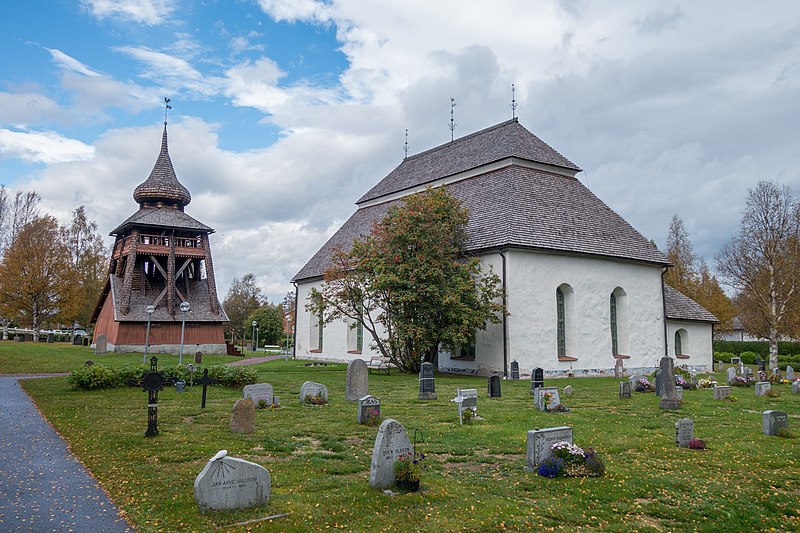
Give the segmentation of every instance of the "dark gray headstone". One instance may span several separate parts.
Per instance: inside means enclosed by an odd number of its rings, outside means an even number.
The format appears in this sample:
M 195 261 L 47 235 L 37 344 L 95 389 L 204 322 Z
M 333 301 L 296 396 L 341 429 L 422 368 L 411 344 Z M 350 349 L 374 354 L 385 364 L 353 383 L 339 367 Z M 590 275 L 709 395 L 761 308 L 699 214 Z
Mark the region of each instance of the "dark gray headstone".
M 713 390 L 713 400 L 724 400 L 730 397 L 731 391 L 731 386 L 715 386 Z
M 211 460 L 207 464 L 194 480 L 194 494 L 195 500 L 201 513 L 250 508 L 268 504 L 271 491 L 271 484 L 269 472 L 263 467 L 255 463 L 241 459 L 226 456 L 227 452 L 223 449 Z
M 689 418 L 678 419 L 675 425 L 676 431 L 676 446 L 686 448 L 689 446 L 689 441 L 694 438 L 693 427 L 693 419 Z
M 423 400 L 434 400 L 438 398 L 435 391 L 434 372 L 434 365 L 429 362 L 424 362 L 421 366 L 419 376 L 419 392 L 418 399 Z
M 81 335 L 75 335 L 73 341 L 72 345 L 77 345 L 79 346 L 83 344 L 83 339 Z
M 664 378 L 663 373 L 660 368 L 655 371 L 655 389 L 656 396 L 661 396 L 664 389 Z
M 530 430 L 527 434 L 527 463 L 526 470 L 535 472 L 539 464 L 552 455 L 551 447 L 554 443 L 564 441 L 573 444 L 573 432 L 571 427 L 564 426 L 558 427 Z
M 230 425 L 231 431 L 235 433 L 250 434 L 255 432 L 255 403 L 249 398 L 242 398 L 236 402 L 233 408 L 231 421 Z
M 538 367 L 533 370 L 531 377 L 531 393 L 533 394 L 536 389 L 544 386 L 544 372 L 542 368 Z
M 730 361 L 731 364 L 734 365 L 738 365 L 742 362 L 740 357 L 732 357 Z
M 198 365 L 202 363 L 202 359 L 203 355 L 201 352 L 197 352 L 195 355 L 194 360 L 195 364 L 199 364 Z
M 105 335 L 102 334 L 97 336 L 95 344 L 95 354 L 107 354 L 107 339 Z
M 660 362 L 660 367 L 662 379 L 664 384 L 671 384 L 668 386 L 664 386 L 663 389 L 661 399 L 659 404 L 660 408 L 674 410 L 680 409 L 681 405 L 681 401 L 676 396 L 676 387 L 674 386 L 675 380 L 673 359 L 665 355 Z
M 360 424 L 368 424 L 372 419 L 380 420 L 380 407 L 381 403 L 380 398 L 375 397 L 370 395 L 366 395 L 358 400 L 357 421 Z
M 369 393 L 368 372 L 368 368 L 365 362 L 361 359 L 355 359 L 349 363 L 347 369 L 345 395 L 347 401 L 357 401 Z
M 788 428 L 788 417 L 787 413 L 773 410 L 767 410 L 762 413 L 762 429 L 764 435 L 773 436 L 777 435 L 779 428 Z
M 760 360 L 760 361 L 758 365 L 759 371 L 763 371 L 762 372 L 766 371 L 766 360 Z
M 259 383 L 257 384 L 246 385 L 243 389 L 243 398 L 250 398 L 257 407 L 260 401 L 264 401 L 268 407 L 274 404 L 274 390 L 272 385 L 268 383 Z
M 520 378 L 519 363 L 516 361 L 512 361 L 511 366 L 511 380 L 519 380 Z
M 55 334 L 53 333 L 48 333 L 47 336 L 47 343 L 54 343 L 55 341 Z
M 631 386 L 629 381 L 623 381 L 619 383 L 619 398 L 631 398 Z
M 395 420 L 388 418 L 380 425 L 373 450 L 370 468 L 370 485 L 376 489 L 383 489 L 394 484 L 395 480 L 394 464 L 399 457 L 413 453 L 411 444 L 404 426 Z
M 491 398 L 497 398 L 501 397 L 501 389 L 500 376 L 494 375 L 489 378 L 488 385 L 488 396 Z

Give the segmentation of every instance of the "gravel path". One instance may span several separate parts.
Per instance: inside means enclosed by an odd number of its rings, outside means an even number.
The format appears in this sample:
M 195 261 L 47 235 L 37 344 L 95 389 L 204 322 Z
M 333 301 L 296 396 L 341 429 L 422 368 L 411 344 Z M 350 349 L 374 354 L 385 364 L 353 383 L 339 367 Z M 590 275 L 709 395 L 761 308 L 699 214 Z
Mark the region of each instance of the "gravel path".
M 71 454 L 63 440 L 44 418 L 18 383 L 19 379 L 52 376 L 50 375 L 0 376 L 0 532 L 45 532 L 62 531 L 112 533 L 135 531 L 119 516 L 117 507 L 110 501 L 97 482 Z

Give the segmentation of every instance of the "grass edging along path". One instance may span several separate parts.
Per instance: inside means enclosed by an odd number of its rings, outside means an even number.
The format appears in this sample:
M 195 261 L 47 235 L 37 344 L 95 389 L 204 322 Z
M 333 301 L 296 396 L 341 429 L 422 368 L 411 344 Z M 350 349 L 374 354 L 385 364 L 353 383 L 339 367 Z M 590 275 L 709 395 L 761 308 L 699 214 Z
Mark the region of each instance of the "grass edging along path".
M 71 391 L 64 378 L 39 379 L 24 385 L 44 413 L 140 531 L 205 531 L 270 515 L 290 513 L 272 522 L 256 522 L 228 530 L 316 531 L 331 528 L 366 531 L 534 529 L 677 530 L 800 530 L 797 502 L 800 494 L 800 440 L 763 436 L 760 413 L 767 409 L 787 410 L 794 435 L 800 433 L 800 395 L 792 395 L 788 385 L 777 385 L 778 398 L 755 398 L 753 388 L 733 389 L 738 402 L 713 401 L 711 390 L 686 391 L 681 411 L 662 411 L 654 394 L 634 394 L 630 400 L 617 398 L 617 379 L 605 378 L 548 380 L 548 384 L 574 386 L 575 395 L 561 399 L 573 412 L 547 415 L 534 409 L 528 381 L 502 381 L 502 398 L 486 399 L 486 378 L 437 375 L 438 401 L 417 401 L 418 383 L 415 375 L 370 376 L 370 392 L 382 399 L 382 415 L 400 421 L 410 431 L 421 429 L 426 467 L 419 493 L 390 496 L 369 488 L 369 464 L 377 428 L 356 425 L 356 405 L 344 400 L 345 366 L 304 367 L 304 361 L 278 360 L 258 366 L 259 381 L 272 383 L 284 409 L 258 411 L 255 435 L 232 434 L 229 429 L 231 408 L 241 391 L 211 386 L 206 410 L 200 409 L 200 386 L 181 395 L 169 387 L 159 394 L 159 437 L 145 439 L 147 394 L 138 387 L 89 392 Z M 238 512 L 199 515 L 192 496 L 193 479 L 219 449 L 266 466 L 272 477 L 272 496 L 268 507 Z M 597 449 L 608 467 L 605 477 L 547 479 L 525 472 L 527 430 L 560 425 L 573 426 L 575 444 Z M 460 428 L 452 398 L 457 387 L 479 389 L 478 412 L 483 419 Z M 696 437 L 705 440 L 710 450 L 696 451 L 674 447 L 675 420 L 693 417 Z M 301 406 L 296 395 L 303 381 L 316 380 L 329 386 L 331 403 L 320 407 Z

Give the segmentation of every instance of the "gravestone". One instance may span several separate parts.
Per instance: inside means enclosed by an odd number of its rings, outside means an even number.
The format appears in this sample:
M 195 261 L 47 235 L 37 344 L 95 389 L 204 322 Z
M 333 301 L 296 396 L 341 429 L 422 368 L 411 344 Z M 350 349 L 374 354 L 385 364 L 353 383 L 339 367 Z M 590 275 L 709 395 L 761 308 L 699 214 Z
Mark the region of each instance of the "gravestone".
M 752 378 L 753 374 L 753 369 L 752 369 L 749 367 L 745 367 L 744 370 L 744 376 L 747 380 L 747 378 Z
M 544 386 L 544 372 L 542 368 L 538 367 L 533 370 L 531 377 L 531 394 L 535 394 L 535 390 L 539 388 Z
M 678 400 L 682 400 L 683 398 L 683 392 L 684 390 L 682 386 L 676 386 L 675 389 L 675 395 Z
M 552 456 L 551 446 L 557 442 L 565 441 L 573 444 L 573 432 L 571 427 L 563 426 L 559 427 L 529 430 L 527 434 L 527 465 L 524 469 L 531 472 L 536 472 L 538 465 L 546 459 Z
M 766 392 L 771 389 L 771 383 L 767 381 L 760 381 L 755 383 L 755 396 L 759 397 L 760 396 L 764 396 L 768 393 Z
M 511 379 L 514 380 L 519 380 L 520 378 L 519 363 L 516 361 L 512 361 L 511 366 Z
M 249 398 L 242 398 L 237 401 L 233 408 L 231 421 L 230 425 L 231 431 L 235 433 L 250 434 L 255 432 L 255 403 Z
M 501 397 L 501 389 L 500 376 L 494 375 L 489 378 L 488 383 L 488 396 L 491 398 L 497 398 Z
M 797 380 L 792 383 L 792 393 L 795 394 L 800 394 L 800 380 Z
M 721 361 L 717 361 L 716 364 L 715 369 L 716 367 L 716 372 L 721 372 L 723 368 L 723 362 Z
M 83 364 L 88 367 L 94 365 L 94 362 L 92 360 L 88 360 Z
M 565 385 L 563 392 L 565 396 L 571 396 L 573 393 L 573 387 L 570 385 L 566 386 Z
M 755 361 L 756 366 L 760 367 L 762 365 L 762 361 L 764 361 L 759 357 L 761 356 L 756 356 Z M 764 363 L 765 365 L 765 362 Z
M 775 436 L 780 428 L 788 428 L 788 417 L 787 413 L 773 410 L 767 410 L 762 413 L 762 430 L 764 435 L 771 436 Z
M 165 378 L 157 369 L 157 364 L 158 360 L 155 356 L 150 359 L 151 364 L 150 371 L 144 374 L 139 383 L 134 383 L 142 386 L 144 390 L 148 392 L 148 427 L 144 436 L 157 436 L 159 432 L 157 425 L 157 414 L 158 392 L 163 389 Z
M 727 384 L 730 385 L 733 383 L 736 377 L 736 372 L 735 368 L 731 367 L 730 366 L 727 370 Z
M 300 403 L 305 403 L 307 397 L 323 397 L 327 402 L 328 398 L 328 388 L 323 384 L 306 380 L 301 386 L 299 397 Z
M 675 425 L 676 431 L 676 444 L 678 447 L 687 448 L 689 445 L 689 441 L 694 438 L 693 429 L 693 419 L 689 418 L 678 419 Z
M 412 454 L 412 447 L 405 429 L 403 425 L 393 419 L 389 418 L 384 421 L 379 428 L 373 449 L 370 467 L 370 485 L 376 489 L 383 489 L 394 484 L 395 480 L 394 464 L 399 457 Z
M 264 401 L 268 407 L 274 404 L 273 398 L 274 394 L 273 386 L 268 383 L 260 383 L 256 384 L 246 385 L 243 389 L 243 398 L 250 398 L 257 407 L 260 401 Z
M 745 367 L 743 362 L 739 362 L 738 368 L 738 372 L 740 375 L 744 375 L 745 373 L 745 369 L 747 368 L 749 371 L 749 367 L 746 367 Z
M 372 420 L 380 420 L 380 407 L 381 403 L 380 398 L 375 397 L 370 395 L 366 395 L 358 400 L 357 409 L 357 422 L 360 424 L 368 424 Z
M 656 369 L 655 374 L 655 390 L 656 396 L 662 396 L 662 392 L 664 389 L 664 380 L 663 373 L 661 369 Z
M 83 340 L 81 335 L 75 335 L 72 343 L 73 345 L 77 345 L 79 346 L 83 344 Z
M 795 378 L 794 370 L 792 366 L 787 366 L 786 369 L 786 379 L 790 381 L 794 380 Z
M 673 359 L 667 356 L 663 356 L 660 362 L 660 366 L 664 387 L 659 405 L 663 409 L 678 410 L 681 406 L 681 401 L 676 397 L 675 376 L 674 374 Z
M 632 391 L 635 390 L 639 379 L 640 379 L 640 373 L 636 372 L 634 373 L 628 377 L 628 381 L 630 385 Z
M 368 368 L 365 362 L 361 359 L 355 359 L 348 364 L 347 368 L 345 394 L 347 401 L 357 401 L 361 398 L 369 394 L 368 373 Z
M 195 355 L 194 360 L 195 364 L 199 364 L 198 365 L 202 363 L 202 359 L 203 355 L 201 352 L 197 352 Z
M 619 382 L 619 398 L 631 398 L 631 387 L 630 382 L 626 381 L 621 381 L 623 382 Z
M 733 357 L 730 359 L 730 363 L 733 365 L 738 365 L 742 362 L 740 357 Z
M 473 416 L 477 416 L 477 389 L 457 389 L 456 397 L 449 401 L 457 403 L 460 425 L 463 425 L 463 412 L 468 409 L 472 411 Z
M 95 354 L 107 354 L 107 339 L 105 335 L 102 334 L 97 337 L 95 345 Z
M 177 394 L 178 393 L 184 393 L 185 391 L 185 387 L 186 383 L 184 380 L 180 380 L 175 382 L 175 386 Z
M 624 368 L 622 359 L 617 359 L 615 363 L 615 367 L 614 369 L 615 373 L 615 377 L 616 379 L 620 379 L 624 377 Z
M 548 407 L 551 409 L 560 404 L 560 399 L 559 392 L 557 387 L 540 387 L 535 390 L 534 402 L 537 408 L 541 411 L 548 411 Z M 547 394 L 552 395 L 549 403 L 546 403 L 545 398 Z
M 209 368 L 204 369 L 203 377 L 197 380 L 197 384 L 198 383 L 202 385 L 202 389 L 201 408 L 206 408 L 207 385 L 214 384 L 218 381 L 214 378 L 209 377 Z
M 434 365 L 429 362 L 423 362 L 419 374 L 419 389 L 418 400 L 434 400 L 438 398 L 435 391 L 434 370 Z
M 55 334 L 53 333 L 48 333 L 47 336 L 47 343 L 54 343 L 55 341 Z
M 724 400 L 730 397 L 731 391 L 731 386 L 715 386 L 713 390 L 713 400 Z
M 263 467 L 255 463 L 241 459 L 227 456 L 227 451 L 222 450 L 212 458 L 194 480 L 194 497 L 200 512 L 204 514 L 213 511 L 220 511 L 251 508 L 267 504 L 270 498 L 271 488 L 270 473 Z
M 765 360 L 761 360 L 759 364 L 758 363 L 759 371 L 764 372 L 766 371 L 766 365 L 767 361 Z

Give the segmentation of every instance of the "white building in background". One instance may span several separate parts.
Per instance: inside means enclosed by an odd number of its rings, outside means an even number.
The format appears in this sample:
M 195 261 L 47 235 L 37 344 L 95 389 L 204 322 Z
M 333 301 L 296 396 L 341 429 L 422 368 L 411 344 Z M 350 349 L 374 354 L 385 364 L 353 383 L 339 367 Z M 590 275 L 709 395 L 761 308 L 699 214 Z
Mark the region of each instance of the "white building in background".
M 370 338 L 343 321 L 322 327 L 317 316 L 310 316 L 304 305 L 312 288 L 320 286 L 334 249 L 350 247 L 354 238 L 366 235 L 374 222 L 384 216 L 390 206 L 429 187 L 445 186 L 469 211 L 467 250 L 500 276 L 507 296 L 506 304 L 510 314 L 501 323 L 477 332 L 476 346 L 462 347 L 455 353 L 439 353 L 439 371 L 475 374 L 508 373 L 511 361 L 517 361 L 523 374 L 539 366 L 550 374 L 611 374 L 618 358 L 630 369 L 654 369 L 665 352 L 676 358 L 676 362 L 700 369 L 711 366 L 714 316 L 687 297 L 663 283 L 661 276 L 670 263 L 660 251 L 576 179 L 579 168 L 515 121 L 511 120 L 407 158 L 357 202 L 358 209 L 293 278 L 297 286 L 296 355 L 301 358 L 348 361 L 380 355 L 369 348 Z

